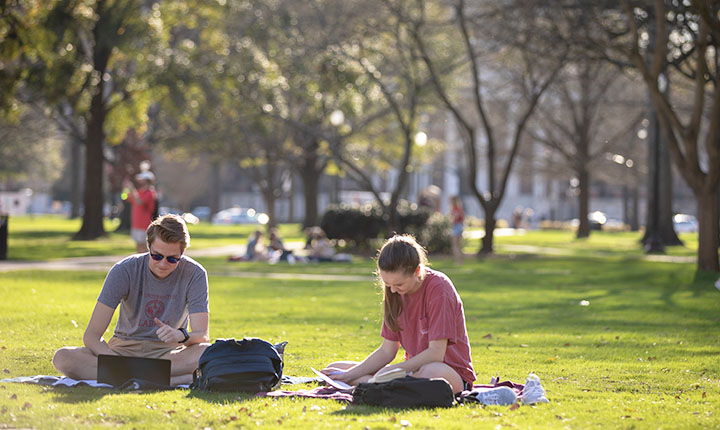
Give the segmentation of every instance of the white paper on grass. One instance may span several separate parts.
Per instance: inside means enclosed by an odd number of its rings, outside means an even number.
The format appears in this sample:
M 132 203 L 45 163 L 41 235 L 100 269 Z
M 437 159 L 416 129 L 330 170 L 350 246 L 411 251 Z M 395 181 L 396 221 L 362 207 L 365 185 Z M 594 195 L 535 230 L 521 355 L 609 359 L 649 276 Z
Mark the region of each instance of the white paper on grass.
M 331 386 L 335 388 L 343 390 L 353 388 L 353 387 L 344 382 L 331 379 L 330 377 L 315 369 L 311 367 L 311 370 L 315 373 L 324 381 Z

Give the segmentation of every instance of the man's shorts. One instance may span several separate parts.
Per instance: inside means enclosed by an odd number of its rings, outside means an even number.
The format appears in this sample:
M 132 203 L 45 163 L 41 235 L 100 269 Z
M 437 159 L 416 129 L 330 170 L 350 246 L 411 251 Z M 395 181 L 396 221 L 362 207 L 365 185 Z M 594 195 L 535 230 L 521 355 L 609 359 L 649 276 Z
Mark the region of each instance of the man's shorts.
M 108 342 L 109 348 L 119 355 L 150 358 L 160 358 L 169 352 L 176 350 L 181 350 L 187 347 L 180 345 L 176 345 L 170 344 L 160 341 L 134 340 L 125 340 L 113 336 Z
M 131 237 L 135 243 L 140 244 L 145 244 L 147 240 L 146 239 L 146 230 L 132 228 L 130 233 Z

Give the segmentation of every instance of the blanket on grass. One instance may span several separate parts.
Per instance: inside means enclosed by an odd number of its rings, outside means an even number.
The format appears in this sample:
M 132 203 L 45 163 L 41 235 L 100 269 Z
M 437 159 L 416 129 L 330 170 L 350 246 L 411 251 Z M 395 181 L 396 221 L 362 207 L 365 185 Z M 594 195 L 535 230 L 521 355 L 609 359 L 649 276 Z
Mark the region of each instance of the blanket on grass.
M 95 380 L 77 380 L 66 377 L 43 375 L 37 375 L 30 377 L 21 377 L 2 379 L 0 383 L 27 383 L 57 387 L 69 387 L 86 386 L 104 388 L 113 388 L 124 391 L 138 391 L 184 389 L 188 389 L 189 385 L 167 386 L 155 384 L 142 380 L 132 379 L 119 387 L 114 387 L 108 384 L 99 383 Z M 472 390 L 463 391 L 458 397 L 460 403 L 464 403 L 463 399 L 469 399 L 475 393 L 503 386 L 511 388 L 515 393 L 519 401 L 526 405 L 538 403 L 549 403 L 545 391 L 536 375 L 530 373 L 525 384 L 519 384 L 508 380 L 500 382 L 498 377 L 491 378 L 490 384 L 475 384 Z M 296 397 L 328 399 L 351 403 L 353 399 L 353 388 L 341 390 L 330 386 L 320 386 L 312 389 L 288 390 L 279 390 L 259 393 L 255 396 L 276 397 Z M 321 378 L 313 377 L 298 377 L 283 375 L 281 383 L 286 385 L 316 382 L 321 382 Z
M 490 384 L 475 384 L 472 390 L 465 390 L 457 396 L 460 403 L 464 403 L 471 398 L 473 393 L 480 392 L 503 386 L 511 388 L 515 393 L 519 401 L 526 405 L 538 403 L 548 403 L 544 389 L 540 383 L 539 378 L 534 374 L 530 374 L 527 379 L 525 384 L 519 384 L 508 380 L 500 382 L 498 377 L 491 378 Z M 323 386 L 310 389 L 304 389 L 292 391 L 286 390 L 277 390 L 269 392 L 262 392 L 255 395 L 257 396 L 274 397 L 298 397 L 330 399 L 350 403 L 354 400 L 352 394 L 354 387 L 349 389 L 340 389 L 330 386 Z
M 95 380 L 76 380 L 68 377 L 44 375 L 36 375 L 36 376 L 1 379 L 0 383 L 26 383 L 49 386 L 60 387 L 71 387 L 86 386 L 102 388 L 113 388 L 125 391 L 185 389 L 189 388 L 188 384 L 173 386 L 168 386 L 156 384 L 147 381 L 135 379 L 129 380 L 122 385 L 118 387 L 103 383 L 99 383 Z M 318 382 L 320 378 L 314 377 L 296 377 L 283 375 L 281 382 L 283 384 L 297 384 L 314 382 Z

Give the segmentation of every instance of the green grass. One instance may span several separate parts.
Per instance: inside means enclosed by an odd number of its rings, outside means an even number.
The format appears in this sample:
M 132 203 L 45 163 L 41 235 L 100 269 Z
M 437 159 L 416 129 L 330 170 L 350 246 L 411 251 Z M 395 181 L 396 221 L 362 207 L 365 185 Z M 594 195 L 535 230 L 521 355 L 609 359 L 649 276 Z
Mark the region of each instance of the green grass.
M 33 260 L 38 261 L 101 255 L 124 255 L 134 252 L 134 245 L 127 232 L 114 233 L 118 222 L 105 220 L 106 237 L 90 241 L 73 241 L 72 236 L 80 229 L 81 219 L 70 220 L 59 216 L 11 217 L 9 224 L 8 259 L 13 260 Z M 572 231 L 529 231 L 522 234 L 506 236 L 496 235 L 495 240 L 496 250 L 501 253 L 534 253 L 516 248 L 520 246 L 531 245 L 538 248 L 537 252 L 543 252 L 544 248 L 559 249 L 569 255 L 607 254 L 625 257 L 640 257 L 644 254 L 640 242 L 641 232 L 593 232 L 589 238 L 578 240 Z M 196 249 L 245 244 L 249 235 L 258 227 L 254 225 L 214 225 L 202 222 L 196 225 L 189 225 L 192 249 Z M 695 256 L 697 248 L 697 234 L 681 234 L 685 246 L 667 247 L 666 254 L 673 256 Z M 283 224 L 279 226 L 280 236 L 287 241 L 301 241 L 305 239 L 300 224 Z M 474 254 L 479 248 L 479 240 L 464 240 L 464 252 Z
M 402 428 L 405 419 L 415 428 L 699 428 L 719 428 L 720 368 L 720 294 L 712 285 L 718 275 L 695 275 L 694 264 L 643 261 L 636 235 L 602 233 L 578 244 L 569 233 L 534 232 L 522 237 L 498 238 L 499 255 L 480 261 L 470 258 L 460 267 L 447 258 L 432 257 L 433 267 L 450 274 L 464 302 L 473 360 L 480 384 L 495 376 L 523 383 L 529 372 L 538 373 L 552 403 L 520 408 L 466 406 L 447 409 L 404 410 L 346 406 L 329 400 L 251 398 L 241 394 L 200 394 L 185 390 L 155 393 L 117 393 L 110 390 L 86 388 L 63 389 L 21 384 L 0 383 L 0 427 L 70 428 L 85 427 L 170 428 Z M 327 274 L 369 276 L 373 268 L 371 259 L 359 258 L 352 264 L 305 265 L 230 263 L 216 257 L 199 259 L 210 271 L 211 337 L 257 336 L 272 341 L 287 341 L 285 374 L 299 376 L 311 376 L 310 367 L 318 367 L 337 359 L 361 359 L 380 344 L 380 293 L 370 281 L 271 279 L 262 276 L 267 273 Z M 19 271 L 0 274 L 0 367 L 3 377 L 56 373 L 50 361 L 54 350 L 63 345 L 78 345 L 105 275 L 100 272 Z M 569 255 L 558 256 L 501 251 L 505 244 L 565 249 Z M 467 243 L 466 251 L 475 251 L 477 243 Z M 209 225 L 206 239 L 210 244 L 213 227 Z M 108 246 L 108 254 L 123 253 Z
M 126 255 L 135 251 L 135 245 L 127 232 L 116 233 L 117 221 L 105 221 L 106 237 L 90 241 L 72 241 L 72 237 L 81 227 L 81 219 L 70 220 L 57 216 L 39 216 L 33 217 L 21 216 L 10 218 L 8 225 L 8 260 L 52 260 L 62 258 L 104 255 Z M 258 227 L 254 225 L 213 225 L 203 222 L 188 226 L 191 236 L 191 248 L 196 249 L 233 245 L 245 244 L 249 235 Z M 304 235 L 299 224 L 286 224 L 279 227 L 280 236 L 287 240 L 304 240 Z

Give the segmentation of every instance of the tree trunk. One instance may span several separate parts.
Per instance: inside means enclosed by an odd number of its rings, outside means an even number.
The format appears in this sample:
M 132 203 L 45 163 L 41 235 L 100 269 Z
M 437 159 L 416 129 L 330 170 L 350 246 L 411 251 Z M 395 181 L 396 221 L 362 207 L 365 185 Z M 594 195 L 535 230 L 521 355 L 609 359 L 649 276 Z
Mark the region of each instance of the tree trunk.
M 276 210 L 275 211 L 276 201 L 274 191 L 271 187 L 271 189 L 262 190 L 262 195 L 266 208 L 269 219 L 268 226 L 270 228 L 277 227 Z
M 485 208 L 485 234 L 482 240 L 481 248 L 479 251 L 478 255 L 482 256 L 492 254 L 494 249 L 493 250 L 494 234 L 494 230 L 496 226 L 495 209 Z
M 210 213 L 208 221 L 212 220 L 212 216 L 221 210 L 220 205 L 221 195 L 222 191 L 221 170 L 221 163 L 217 161 L 212 161 L 211 184 L 210 207 Z
M 317 170 L 316 166 L 317 160 L 317 155 L 313 152 L 306 152 L 303 165 L 302 164 L 300 174 L 303 181 L 303 192 L 305 204 L 305 214 L 302 226 L 303 228 L 318 225 L 318 205 L 317 201 L 318 195 L 318 187 L 320 174 Z
M 718 223 L 718 197 L 717 190 L 714 189 L 703 193 L 697 193 L 697 207 L 699 228 L 698 237 L 698 257 L 697 266 L 699 271 L 720 271 L 720 266 L 718 258 L 718 249 L 720 245 L 719 237 L 720 235 L 720 227 Z
M 659 164 L 660 170 L 659 181 L 660 193 L 658 225 L 660 236 L 666 246 L 679 246 L 683 245 L 674 229 L 673 218 L 674 213 L 673 206 L 673 174 L 667 141 L 660 131 L 659 133 L 660 137 L 659 142 L 659 151 L 660 157 Z
M 635 232 L 639 231 L 639 199 L 640 201 L 639 192 L 639 187 L 637 183 L 634 182 L 632 192 L 632 216 L 630 222 L 630 231 Z
M 71 143 L 71 158 L 70 162 L 71 166 L 70 197 L 71 204 L 70 219 L 74 219 L 80 216 L 81 198 L 82 194 L 81 190 L 82 180 L 82 147 L 83 143 L 79 140 L 73 139 Z
M 103 81 L 101 80 L 92 99 L 90 109 L 90 118 L 88 122 L 85 147 L 86 153 L 85 167 L 84 210 L 81 229 L 74 237 L 75 240 L 91 240 L 105 235 L 103 224 L 103 173 L 104 159 L 103 150 L 104 130 L 103 130 L 106 113 L 103 101 Z
M 631 214 L 630 211 L 630 191 L 627 185 L 623 185 L 622 190 L 622 197 L 623 219 L 623 224 L 629 226 L 631 222 L 630 221 Z
M 656 112 L 652 103 L 649 106 L 649 115 L 647 163 L 648 169 L 646 212 L 645 232 L 641 241 L 643 245 L 648 246 L 651 238 L 656 241 L 660 240 L 664 246 L 664 241 L 660 238 L 659 227 L 659 180 L 660 172 L 659 151 L 660 140 L 662 137 Z
M 578 188 L 579 191 L 578 200 L 579 213 L 578 214 L 579 224 L 576 236 L 577 239 L 590 237 L 590 226 L 588 218 L 589 210 L 589 193 L 590 179 L 588 171 L 583 167 L 579 169 L 578 174 L 579 183 Z
M 645 234 L 641 242 L 647 246 L 649 238 L 654 235 L 660 238 L 663 245 L 670 246 L 683 244 L 674 231 L 672 201 L 673 192 L 672 187 L 672 170 L 667 142 L 660 128 L 658 117 L 653 105 L 649 103 L 648 152 L 648 170 L 649 178 L 648 182 L 647 217 Z M 658 196 L 657 201 L 651 196 Z M 655 169 L 660 169 L 656 175 Z M 659 159 L 655 160 L 656 153 Z
M 131 203 L 126 199 L 121 201 L 122 208 L 119 214 L 120 223 L 115 231 L 118 232 L 129 232 L 131 229 Z

